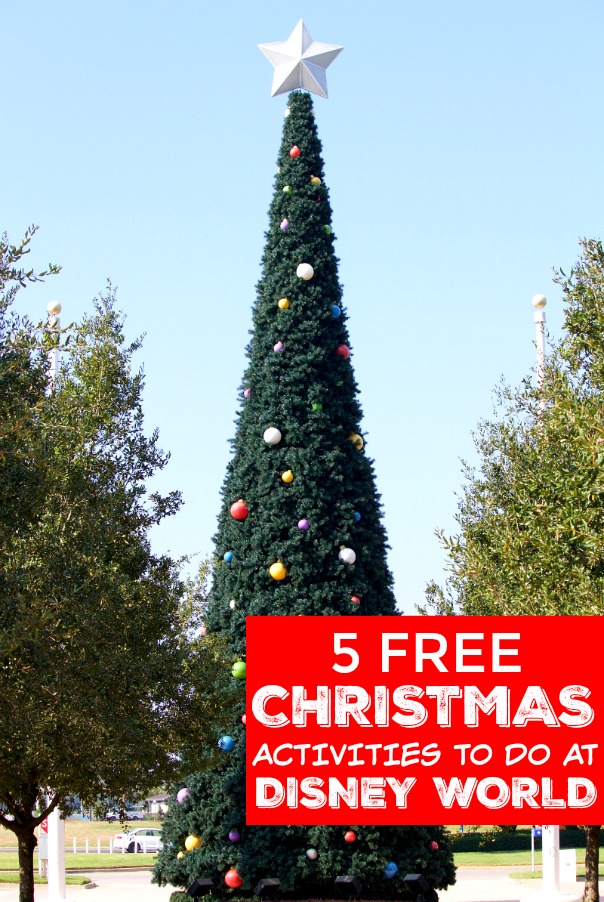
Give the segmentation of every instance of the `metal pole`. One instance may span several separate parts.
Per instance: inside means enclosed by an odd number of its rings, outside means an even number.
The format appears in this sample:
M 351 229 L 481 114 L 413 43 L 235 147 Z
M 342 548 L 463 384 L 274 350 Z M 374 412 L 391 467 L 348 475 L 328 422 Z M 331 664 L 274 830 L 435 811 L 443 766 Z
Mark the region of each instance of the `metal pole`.
M 559 826 L 551 825 L 542 825 L 542 889 L 544 896 L 549 897 L 560 891 L 560 847 Z M 537 380 L 537 389 L 541 391 L 544 381 L 545 359 L 545 325 L 546 321 L 545 308 L 547 301 L 545 295 L 539 294 L 532 297 L 532 302 L 534 309 L 534 320 L 536 328 Z M 545 407 L 544 400 L 540 398 L 539 405 L 540 411 Z
M 66 898 L 65 863 L 65 822 L 61 817 L 61 811 L 56 807 L 48 817 L 48 902 L 57 902 Z M 50 349 L 48 357 L 49 367 L 49 392 L 51 395 L 56 386 L 60 365 L 58 341 L 56 346 Z M 60 320 L 61 304 L 57 301 L 51 301 L 47 306 L 49 332 L 58 336 L 60 329 Z
M 58 342 L 55 347 L 51 348 L 48 354 L 49 370 L 48 369 L 49 381 L 49 394 L 54 391 L 59 372 L 60 363 Z M 58 301 L 50 301 L 47 306 L 48 318 L 48 327 L 50 332 L 57 335 L 60 331 L 60 323 L 59 314 L 62 308 Z
M 544 295 L 535 295 L 532 299 L 532 304 L 535 309 L 534 314 L 534 322 L 536 326 L 537 371 L 537 385 L 538 391 L 542 389 L 544 378 L 545 350 L 545 328 L 546 318 L 544 309 L 547 303 L 547 301 Z
M 546 898 L 551 898 L 554 893 L 559 893 L 560 889 L 560 847 L 559 826 L 551 825 L 543 825 L 542 828 L 542 889 L 543 893 Z
M 48 817 L 48 902 L 57 902 L 66 898 L 65 864 L 65 821 L 61 819 L 59 809 L 55 808 Z
M 532 871 L 535 872 L 535 841 L 534 843 L 535 835 L 535 827 L 531 825 L 531 851 Z

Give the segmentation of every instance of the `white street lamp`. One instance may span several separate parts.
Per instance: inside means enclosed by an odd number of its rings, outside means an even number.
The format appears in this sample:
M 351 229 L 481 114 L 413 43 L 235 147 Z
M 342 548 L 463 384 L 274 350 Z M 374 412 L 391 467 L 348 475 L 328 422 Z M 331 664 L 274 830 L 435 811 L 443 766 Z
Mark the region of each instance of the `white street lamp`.
M 542 825 L 542 890 L 544 897 L 551 899 L 560 892 L 560 844 L 559 825 Z M 534 308 L 534 321 L 536 328 L 537 388 L 539 392 L 543 388 L 545 361 L 545 325 L 546 321 L 545 310 L 547 299 L 543 294 L 535 294 L 532 299 L 532 304 Z M 545 401 L 539 400 L 539 407 L 543 411 Z
M 540 391 L 543 385 L 544 375 L 545 351 L 545 322 L 546 324 L 545 308 L 547 301 L 545 296 L 541 294 L 537 294 L 532 297 L 532 302 L 534 309 L 534 322 L 536 326 L 537 369 L 537 387 Z
M 56 807 L 48 817 L 48 896 L 49 902 L 56 902 L 66 899 L 65 858 L 65 822 L 61 817 L 61 811 Z M 56 345 L 49 350 L 48 356 L 49 394 L 54 391 L 59 372 L 60 361 L 59 356 L 59 345 L 57 340 Z M 59 315 L 62 308 L 60 302 L 54 300 L 49 302 L 47 306 L 48 320 L 48 328 L 51 334 L 58 336 L 60 332 L 60 322 Z
M 49 350 L 48 356 L 49 368 L 48 372 L 49 376 L 49 393 L 53 393 L 59 372 L 59 348 L 58 343 Z M 47 306 L 48 318 L 48 328 L 51 334 L 57 335 L 60 331 L 60 322 L 59 315 L 62 308 L 60 302 L 54 300 L 49 302 Z

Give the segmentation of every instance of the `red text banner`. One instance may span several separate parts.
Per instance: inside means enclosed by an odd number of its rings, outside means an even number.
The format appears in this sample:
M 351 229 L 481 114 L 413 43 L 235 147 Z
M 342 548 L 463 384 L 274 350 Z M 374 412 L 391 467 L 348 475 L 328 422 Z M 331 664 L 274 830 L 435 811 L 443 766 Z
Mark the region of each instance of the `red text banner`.
M 427 824 L 604 823 L 602 760 L 604 617 L 280 617 L 247 617 L 247 691 L 246 718 L 247 824 Z

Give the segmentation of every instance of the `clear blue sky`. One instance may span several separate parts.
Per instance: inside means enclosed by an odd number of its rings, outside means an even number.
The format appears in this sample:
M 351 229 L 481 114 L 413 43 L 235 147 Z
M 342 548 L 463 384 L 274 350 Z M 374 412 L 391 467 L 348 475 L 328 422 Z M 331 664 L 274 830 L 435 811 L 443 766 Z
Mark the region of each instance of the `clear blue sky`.
M 604 5 L 598 0 L 507 2 L 406 0 L 208 3 L 201 0 L 31 0 L 24 6 L 4 0 L 0 3 L 3 124 L 0 146 L 0 227 L 15 242 L 32 221 L 40 225 L 31 262 L 62 264 L 61 276 L 19 294 L 19 303 L 32 317 L 42 316 L 51 297 L 63 302 L 63 322 L 82 316 L 109 277 L 116 286 L 130 336 L 147 333 L 140 361 L 147 373 L 146 418 L 173 457 L 158 485 L 182 490 L 186 503 L 182 512 L 154 534 L 155 548 L 177 554 L 210 552 L 240 382 L 286 100 L 269 96 L 273 69 L 255 45 L 286 39 L 301 17 L 315 40 L 344 45 L 344 51 L 328 71 L 329 101 L 315 98 L 333 214 L 369 453 L 375 459 L 400 607 L 412 614 L 429 578 L 442 579 L 443 557 L 433 530 L 452 529 L 461 477 L 460 459 L 473 459 L 472 430 L 492 409 L 492 391 L 502 375 L 514 384 L 534 365 L 531 295 L 545 292 L 551 334 L 558 335 L 561 319 L 559 291 L 551 282 L 551 266 L 570 267 L 578 252 L 578 238 L 602 236 L 604 117 Z

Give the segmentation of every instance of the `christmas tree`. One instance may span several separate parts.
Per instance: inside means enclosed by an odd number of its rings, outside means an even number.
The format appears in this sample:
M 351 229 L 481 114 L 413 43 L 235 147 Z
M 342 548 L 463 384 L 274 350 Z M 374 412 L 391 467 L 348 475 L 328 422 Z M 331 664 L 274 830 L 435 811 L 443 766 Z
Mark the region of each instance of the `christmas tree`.
M 225 635 L 234 660 L 234 680 L 244 671 L 246 615 L 393 615 L 397 610 L 385 554 L 387 547 L 371 460 L 366 456 L 341 288 L 338 279 L 329 197 L 310 94 L 295 90 L 289 97 L 256 303 L 232 458 L 228 464 L 216 541 L 217 567 L 207 613 L 207 631 Z M 163 830 L 164 847 L 155 869 L 155 881 L 186 887 L 197 878 L 212 878 L 218 895 L 251 894 L 261 878 L 279 878 L 282 892 L 300 897 L 333 897 L 335 877 L 354 874 L 362 881 L 364 897 L 393 898 L 405 896 L 403 877 L 409 873 L 422 873 L 432 887 L 443 888 L 454 881 L 451 848 L 442 827 L 269 827 L 245 826 L 245 724 L 224 723 L 223 764 L 202 774 L 193 775 L 176 791 Z

